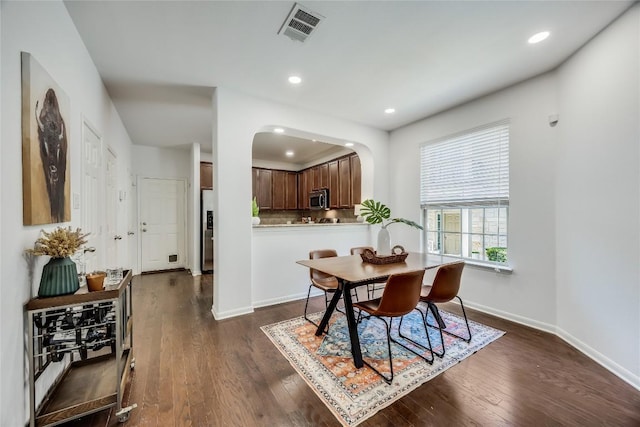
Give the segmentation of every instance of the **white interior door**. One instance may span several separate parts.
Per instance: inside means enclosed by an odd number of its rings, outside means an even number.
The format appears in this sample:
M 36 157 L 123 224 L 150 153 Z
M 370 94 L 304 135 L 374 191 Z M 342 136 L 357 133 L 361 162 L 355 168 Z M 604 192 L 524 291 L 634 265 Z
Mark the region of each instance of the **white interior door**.
M 185 236 L 186 232 L 185 209 L 186 204 L 185 195 L 185 181 L 181 180 L 142 178 L 139 186 L 140 210 L 139 227 L 141 242 L 141 270 L 144 272 L 180 268 L 184 268 L 186 264 Z
M 82 231 L 88 234 L 86 248 L 95 250 L 85 252 L 83 261 L 78 265 L 79 273 L 97 271 L 102 265 L 102 230 L 101 213 L 103 209 L 102 203 L 103 199 L 101 189 L 102 141 L 101 137 L 97 132 L 87 121 L 83 120 L 82 134 L 83 142 L 83 159 L 82 206 Z
M 105 233 L 106 243 L 106 266 L 109 268 L 123 267 L 119 264 L 118 251 L 122 238 L 118 233 L 118 216 L 117 161 L 115 153 L 111 149 L 107 149 L 105 163 L 105 181 L 106 185 L 105 200 L 106 229 Z

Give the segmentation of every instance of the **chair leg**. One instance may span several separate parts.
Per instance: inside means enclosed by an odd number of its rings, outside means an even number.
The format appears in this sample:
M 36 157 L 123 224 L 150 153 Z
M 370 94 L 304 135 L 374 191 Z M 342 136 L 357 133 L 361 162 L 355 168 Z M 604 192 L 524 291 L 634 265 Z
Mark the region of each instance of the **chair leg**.
M 439 329 L 443 348 L 442 353 L 433 352 L 439 357 L 442 358 L 446 352 L 443 339 L 443 332 L 451 336 L 461 339 L 467 343 L 471 341 L 472 336 L 463 303 L 460 297 L 456 296 L 460 303 L 462 309 L 463 315 L 468 333 L 468 337 L 461 336 L 447 330 L 446 324 L 440 315 L 439 311 L 437 307 L 434 303 L 427 302 L 428 308 L 432 313 L 435 319 L 436 319 L 437 325 L 432 325 L 426 322 L 426 315 L 425 318 L 425 326 Z
M 410 342 L 416 346 L 428 350 L 432 357 L 428 358 L 417 352 L 409 348 L 403 344 L 394 339 L 392 339 L 393 342 L 401 346 L 407 350 L 415 354 L 427 362 L 427 363 L 432 364 L 434 360 L 434 353 L 426 324 L 425 316 L 423 314 L 418 308 L 414 309 L 420 314 L 422 322 L 425 328 L 425 332 L 427 339 L 428 347 L 421 344 L 408 337 L 403 335 L 401 331 L 402 321 L 403 323 L 404 316 L 401 317 L 398 329 L 398 336 Z
M 446 351 L 445 346 L 443 335 L 443 330 L 446 326 L 440 315 L 437 307 L 434 303 L 427 302 L 428 307 L 423 319 L 424 319 L 425 328 L 430 327 L 437 328 L 439 331 L 442 348 L 442 352 L 437 352 L 432 350 L 433 354 L 434 354 L 440 358 L 444 357 Z M 437 325 L 432 325 L 427 322 L 428 311 L 431 311 L 435 319 L 436 319 Z
M 363 358 L 363 363 L 373 370 L 375 372 L 389 385 L 391 385 L 394 377 L 392 357 L 391 346 L 391 338 L 390 333 L 391 325 L 386 322 L 383 318 L 376 316 L 367 316 L 366 319 L 371 319 L 371 317 L 375 317 L 379 319 L 384 322 L 387 334 L 387 339 L 389 359 L 390 373 L 390 377 L 388 377 L 383 374 L 370 364 Z
M 313 286 L 314 285 L 310 285 L 308 291 L 307 299 L 306 299 L 304 311 L 304 317 L 308 322 L 317 327 L 319 327 L 319 325 L 310 319 L 308 318 L 307 313 L 310 295 L 310 292 Z M 328 306 L 327 299 L 327 294 L 325 290 L 325 310 L 326 310 Z M 328 324 L 327 327 L 325 331 L 323 332 L 328 333 L 329 328 Z

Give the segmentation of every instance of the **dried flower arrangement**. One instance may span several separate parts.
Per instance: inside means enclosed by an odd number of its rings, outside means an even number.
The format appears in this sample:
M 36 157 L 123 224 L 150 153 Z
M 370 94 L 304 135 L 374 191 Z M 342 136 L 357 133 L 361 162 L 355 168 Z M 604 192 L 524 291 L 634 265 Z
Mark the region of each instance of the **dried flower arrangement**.
M 33 249 L 27 249 L 28 253 L 39 256 L 43 255 L 47 255 L 53 258 L 64 258 L 72 255 L 83 245 L 87 243 L 86 238 L 90 233 L 82 234 L 80 227 L 73 231 L 71 227 L 59 227 L 50 232 L 41 231 L 42 235 L 36 241 Z

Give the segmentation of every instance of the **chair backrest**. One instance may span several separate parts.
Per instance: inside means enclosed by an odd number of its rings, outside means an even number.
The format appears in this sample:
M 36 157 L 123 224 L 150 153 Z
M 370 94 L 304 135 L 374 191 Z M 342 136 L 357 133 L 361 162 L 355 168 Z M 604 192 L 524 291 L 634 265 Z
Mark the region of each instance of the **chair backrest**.
M 460 261 L 447 264 L 441 266 L 436 273 L 431 289 L 427 297 L 425 298 L 433 302 L 447 302 L 456 297 L 459 291 L 461 279 L 461 275 L 465 264 L 464 261 Z
M 364 250 L 367 249 L 373 251 L 371 252 L 375 252 L 374 248 L 370 246 L 363 246 L 359 247 L 354 247 L 350 249 L 350 254 L 353 255 L 358 255 L 364 253 Z
M 424 270 L 417 271 L 392 275 L 387 280 L 376 315 L 395 317 L 402 316 L 410 312 L 415 309 L 420 298 L 420 291 L 424 274 Z
M 336 257 L 337 255 L 336 250 L 330 249 L 323 249 L 319 250 L 314 250 L 309 252 L 309 260 L 331 257 Z M 310 279 L 321 280 L 329 278 L 334 276 L 332 276 L 314 269 L 310 269 Z

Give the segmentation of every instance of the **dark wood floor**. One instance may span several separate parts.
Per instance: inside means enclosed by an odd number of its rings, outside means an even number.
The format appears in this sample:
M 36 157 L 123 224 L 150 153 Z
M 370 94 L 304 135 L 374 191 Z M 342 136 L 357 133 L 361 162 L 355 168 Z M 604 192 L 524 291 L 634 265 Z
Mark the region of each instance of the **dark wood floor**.
M 210 311 L 212 303 L 212 277 L 194 278 L 184 271 L 134 277 L 134 349 L 136 364 L 127 401 L 138 405 L 126 425 L 133 426 L 339 426 L 336 419 L 262 332 L 260 326 L 301 315 L 304 305 L 304 300 L 260 309 L 253 314 L 216 322 Z M 624 382 L 555 336 L 468 309 L 470 319 L 507 331 L 506 335 L 422 386 L 360 425 L 366 426 L 640 426 L 640 392 Z M 109 410 L 66 424 L 72 426 L 117 426 L 118 422 Z M 323 299 L 315 298 L 312 309 L 319 312 L 323 307 Z M 445 308 L 455 312 L 457 307 L 452 305 Z

